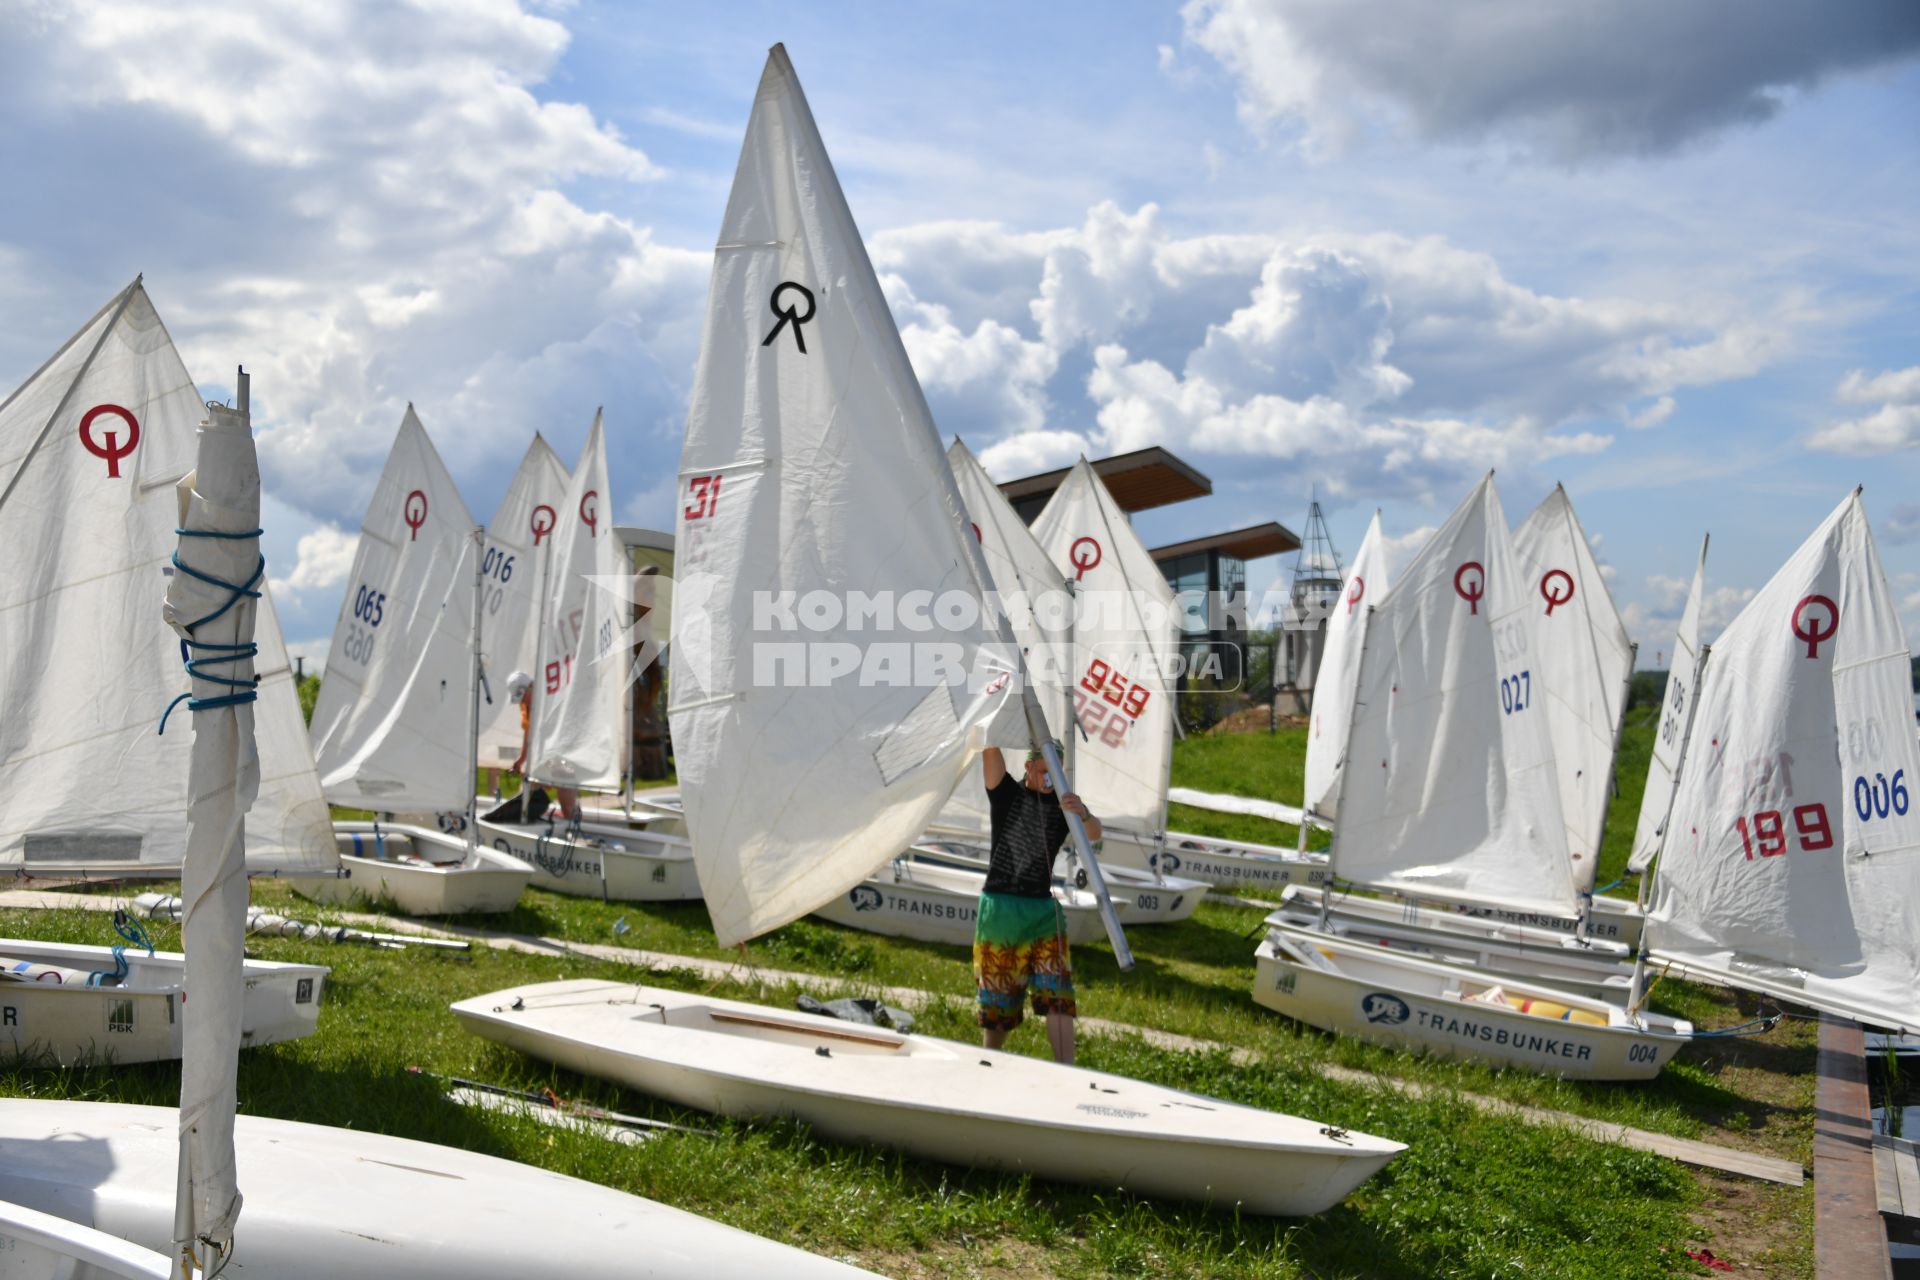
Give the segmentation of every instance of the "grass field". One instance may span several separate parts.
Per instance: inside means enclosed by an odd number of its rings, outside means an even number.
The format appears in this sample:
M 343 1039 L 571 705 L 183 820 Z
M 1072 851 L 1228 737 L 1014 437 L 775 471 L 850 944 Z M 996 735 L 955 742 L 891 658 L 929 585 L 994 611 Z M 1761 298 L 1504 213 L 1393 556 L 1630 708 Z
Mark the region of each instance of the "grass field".
M 1277 1221 L 943 1166 L 820 1141 L 799 1125 L 750 1126 L 693 1117 L 722 1136 L 669 1135 L 633 1149 L 442 1103 L 436 1086 L 407 1067 L 556 1091 L 627 1111 L 689 1119 L 649 1099 L 552 1069 L 462 1033 L 446 1009 L 451 1000 L 515 984 L 574 976 L 641 980 L 642 971 L 610 963 L 479 950 L 470 957 L 261 940 L 258 955 L 334 966 L 319 1035 L 242 1054 L 242 1110 L 454 1143 L 604 1182 L 889 1274 L 906 1276 L 1533 1277 L 1649 1278 L 1701 1273 L 1683 1251 L 1706 1245 L 1753 1277 L 1811 1276 L 1811 1193 L 1701 1175 L 1660 1158 L 1485 1114 L 1449 1095 L 1452 1089 L 1499 1096 L 1810 1162 L 1813 1036 L 1809 1023 L 1789 1020 L 1768 1037 L 1691 1045 L 1657 1082 L 1640 1086 L 1574 1084 L 1438 1061 L 1333 1040 L 1257 1008 L 1249 997 L 1259 911 L 1208 904 L 1186 925 L 1133 931 L 1139 969 L 1121 976 L 1104 944 L 1076 949 L 1076 976 L 1083 1013 L 1254 1049 L 1258 1066 L 1232 1065 L 1223 1054 L 1178 1054 L 1129 1038 L 1082 1037 L 1082 1064 L 1394 1137 L 1411 1149 L 1335 1211 L 1310 1221 Z M 972 1040 L 969 961 L 961 948 L 907 943 L 804 920 L 754 942 L 750 958 L 767 968 L 816 975 L 804 989 L 824 997 L 898 984 L 941 994 L 917 1029 Z M 517 911 L 490 924 L 509 931 L 707 957 L 730 957 L 715 945 L 702 907 L 605 904 L 529 890 Z M 1183 785 L 1291 800 L 1299 796 L 1302 732 L 1186 740 L 1177 747 L 1175 777 Z M 176 1065 L 83 1073 L 0 1068 L 0 1093 L 166 1103 L 177 1100 Z M 1601 877 L 1626 859 L 1651 726 L 1630 724 Z M 0 912 L 0 933 L 102 941 L 104 920 L 88 912 Z M 1654 1003 L 1709 1027 L 1746 1018 L 1725 994 L 1667 982 Z M 643 975 L 650 983 L 789 1005 L 797 989 L 707 980 L 681 969 Z M 1181 809 L 1176 827 L 1288 844 L 1293 832 L 1253 819 Z M 1326 1078 L 1329 1063 L 1444 1087 L 1422 1098 Z M 255 899 L 311 917 L 322 914 L 263 881 Z M 1008 1047 L 1042 1055 L 1042 1036 L 1029 1025 Z M 158 929 L 160 946 L 177 946 L 177 932 Z

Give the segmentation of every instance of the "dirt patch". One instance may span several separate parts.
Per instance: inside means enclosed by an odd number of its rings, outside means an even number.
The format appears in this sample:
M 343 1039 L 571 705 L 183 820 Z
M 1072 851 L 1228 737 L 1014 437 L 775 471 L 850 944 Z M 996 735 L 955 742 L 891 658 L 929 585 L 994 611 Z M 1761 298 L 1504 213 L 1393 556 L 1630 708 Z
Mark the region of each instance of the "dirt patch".
M 1754 1280 L 1809 1280 L 1813 1275 L 1813 1187 L 1788 1188 L 1694 1170 L 1694 1176 L 1705 1197 L 1701 1207 L 1690 1216 L 1698 1235 L 1686 1245 L 1689 1250 L 1707 1250 L 1734 1269 L 1729 1274 Z
M 843 1260 L 896 1280 L 1025 1280 L 1030 1277 L 1050 1277 L 1058 1274 L 1046 1249 L 1018 1239 L 1003 1238 L 959 1247 L 943 1246 L 915 1252 L 894 1250 L 863 1252 Z
M 1227 715 L 1205 732 L 1212 734 L 1237 734 L 1268 731 L 1276 726 L 1281 729 L 1303 729 L 1309 722 L 1309 716 L 1282 712 L 1275 718 L 1267 707 L 1263 705 L 1245 708 Z

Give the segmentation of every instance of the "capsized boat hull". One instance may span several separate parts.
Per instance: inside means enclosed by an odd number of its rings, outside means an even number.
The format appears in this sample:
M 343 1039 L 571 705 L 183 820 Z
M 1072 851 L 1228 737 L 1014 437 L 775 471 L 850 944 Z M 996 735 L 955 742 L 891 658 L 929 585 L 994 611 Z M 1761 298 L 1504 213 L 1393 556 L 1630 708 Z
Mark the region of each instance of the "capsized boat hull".
M 1215 887 L 1263 890 L 1276 893 L 1293 884 L 1322 885 L 1330 879 L 1326 856 L 1253 843 L 1224 840 L 1170 831 L 1162 842 L 1141 834 L 1109 830 L 1101 842 L 1102 867 L 1110 864 L 1201 880 Z
M 183 955 L 162 951 L 149 956 L 135 947 L 122 950 L 129 971 L 117 986 L 85 986 L 87 973 L 114 971 L 112 948 L 0 938 L 0 968 L 22 961 L 60 971 L 45 980 L 23 981 L 0 977 L 0 1056 L 51 1066 L 104 1066 L 179 1059 L 184 1022 L 180 1006 L 185 977 Z M 327 966 L 247 960 L 241 1017 L 243 1047 L 302 1038 L 316 1029 Z
M 1291 885 L 1284 893 L 1281 908 L 1268 918 L 1268 924 L 1287 923 L 1309 928 L 1322 928 L 1349 940 L 1486 973 L 1540 983 L 1625 1007 L 1633 1002 L 1633 964 L 1630 954 L 1616 944 L 1580 941 L 1570 934 L 1541 930 L 1398 901 L 1335 893 L 1322 915 L 1324 890 Z
M 400 912 L 415 916 L 501 913 L 512 910 L 534 873 L 533 868 L 516 858 L 481 845 L 470 854 L 463 838 L 416 825 L 344 821 L 333 823 L 341 874 L 285 877 L 296 893 L 318 903 L 344 905 L 390 901 Z
M 1324 1031 L 1430 1055 L 1461 1058 L 1571 1079 L 1622 1081 L 1652 1079 L 1692 1035 L 1692 1024 L 1649 1013 L 1629 1022 L 1622 1010 L 1566 992 L 1427 962 L 1305 930 L 1278 925 L 1256 949 L 1255 1002 Z M 1537 1011 L 1463 998 L 1495 987 Z M 1598 1025 L 1568 1020 L 1564 1011 L 1600 1020 Z
M 913 862 L 902 857 L 812 912 L 814 917 L 876 934 L 968 947 L 974 943 L 980 897 L 986 874 L 965 868 Z M 1089 943 L 1106 937 L 1096 901 L 1091 894 L 1056 885 L 1053 895 L 1070 944 Z M 1134 923 L 1126 899 L 1116 896 L 1114 906 L 1123 924 Z
M 614 901 L 697 901 L 702 895 L 690 842 L 683 836 L 659 832 L 642 825 L 584 821 L 576 838 L 570 836 L 566 823 L 512 823 L 480 819 L 481 841 L 532 866 L 532 884 L 558 893 Z
M 169 1258 L 119 1238 L 24 1206 L 0 1202 L 0 1280 L 168 1280 L 176 1274 Z
M 912 1036 L 739 1002 L 603 981 L 575 980 L 509 989 L 455 1003 L 452 1011 L 468 1030 L 534 1056 L 693 1108 L 737 1117 L 797 1117 L 839 1141 L 878 1145 L 969 1167 L 996 1167 L 1048 1178 L 1282 1216 L 1304 1216 L 1328 1210 L 1404 1149 L 1399 1143 L 1115 1076 L 921 1036 Z
M 770 1276 L 841 1277 L 867 1274 L 638 1197 L 526 1165 L 442 1146 L 372 1133 L 240 1115 L 235 1130 L 238 1183 L 245 1200 L 228 1275 L 294 1280 L 403 1276 L 413 1280 L 525 1280 L 529 1275 L 608 1280 L 645 1276 L 713 1280 Z M 161 1251 L 170 1246 L 178 1153 L 178 1113 L 170 1108 L 9 1098 L 0 1109 L 0 1197 Z

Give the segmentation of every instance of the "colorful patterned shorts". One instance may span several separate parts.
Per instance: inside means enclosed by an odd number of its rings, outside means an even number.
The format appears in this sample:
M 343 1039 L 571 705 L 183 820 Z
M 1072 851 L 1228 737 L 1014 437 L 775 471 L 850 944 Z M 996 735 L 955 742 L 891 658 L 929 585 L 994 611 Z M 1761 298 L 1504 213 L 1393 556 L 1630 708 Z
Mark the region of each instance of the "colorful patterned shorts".
M 1060 1014 L 1071 1017 L 1077 1013 L 1071 975 L 1069 949 L 1060 908 L 1052 897 L 1032 898 L 999 894 L 981 895 L 974 951 L 974 966 L 978 987 L 978 1022 L 984 1029 L 1012 1031 L 1024 1018 L 1023 1006 L 1029 990 L 1035 1015 Z

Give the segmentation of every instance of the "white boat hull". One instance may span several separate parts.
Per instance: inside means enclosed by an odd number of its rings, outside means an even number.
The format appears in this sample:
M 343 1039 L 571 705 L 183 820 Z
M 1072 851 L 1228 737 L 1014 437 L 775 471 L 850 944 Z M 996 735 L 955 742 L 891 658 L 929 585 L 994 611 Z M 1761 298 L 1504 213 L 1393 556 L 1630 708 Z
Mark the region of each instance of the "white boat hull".
M 1601 895 L 1592 899 L 1593 907 L 1587 929 L 1587 936 L 1604 942 L 1617 943 L 1632 951 L 1638 947 L 1645 918 L 1633 902 Z M 1581 922 L 1578 918 L 1548 916 L 1491 904 L 1461 904 L 1447 904 L 1459 914 L 1495 922 L 1572 935 L 1579 929 Z
M 974 870 L 899 859 L 811 913 L 817 918 L 876 934 L 968 947 L 973 944 L 985 874 Z M 1071 945 L 1101 940 L 1105 934 L 1095 898 L 1089 893 L 1056 886 L 1053 894 Z M 1116 896 L 1114 907 L 1124 925 L 1133 923 L 1128 902 Z
M 1692 1035 L 1691 1024 L 1647 1013 L 1632 1021 L 1620 1009 L 1569 993 L 1418 960 L 1309 931 L 1276 926 L 1256 950 L 1255 1002 L 1321 1030 L 1435 1056 L 1454 1057 L 1572 1079 L 1622 1081 L 1652 1079 Z M 1465 997 L 1498 986 L 1510 997 L 1603 1020 L 1598 1026 Z
M 640 823 L 585 821 L 577 838 L 569 838 L 567 824 L 494 822 L 483 818 L 479 823 L 482 842 L 531 866 L 533 885 L 559 893 L 612 901 L 698 901 L 702 895 L 689 841 L 683 836 L 658 832 Z
M 1616 944 L 1580 941 L 1570 934 L 1533 929 L 1402 902 L 1337 893 L 1322 916 L 1323 890 L 1292 886 L 1284 892 L 1281 908 L 1268 918 L 1269 925 L 1283 923 L 1325 930 L 1348 940 L 1485 973 L 1540 983 L 1625 1007 L 1633 1002 L 1631 955 Z
M 1206 882 L 1159 874 L 1125 866 L 1112 866 L 1101 862 L 1110 895 L 1116 903 L 1126 903 L 1125 923 L 1129 926 L 1176 923 L 1191 917 L 1209 888 Z M 932 861 L 979 872 L 987 870 L 989 850 L 977 844 L 953 839 L 935 839 L 916 845 L 910 854 L 915 862 Z M 1055 885 L 1071 884 L 1073 888 L 1086 889 L 1083 871 L 1069 882 L 1062 872 L 1075 861 L 1063 852 L 1055 867 Z
M 1223 840 L 1177 832 L 1168 833 L 1163 844 L 1149 836 L 1110 830 L 1101 843 L 1102 866 L 1110 864 L 1195 879 L 1217 887 L 1263 890 L 1276 893 L 1292 884 L 1323 885 L 1330 879 L 1326 856 L 1251 843 Z
M 296 893 L 317 903 L 343 905 L 390 902 L 402 913 L 413 916 L 504 913 L 514 908 L 534 869 L 518 859 L 486 847 L 484 842 L 470 856 L 463 838 L 415 825 L 343 821 L 333 823 L 342 874 L 285 877 Z
M 183 1032 L 184 957 L 180 953 L 158 952 L 149 957 L 137 948 L 123 949 L 129 972 L 119 985 L 87 987 L 85 974 L 115 969 L 111 947 L 47 943 L 21 939 L 0 939 L 0 961 L 24 961 L 65 971 L 66 982 L 0 979 L 0 1057 L 59 1066 L 121 1065 L 179 1059 Z M 247 960 L 241 1017 L 243 1046 L 251 1046 L 302 1038 L 315 1030 L 328 967 Z
M 257 1276 L 274 1280 L 338 1280 L 342 1277 L 406 1277 L 410 1280 L 524 1280 L 531 1275 L 572 1280 L 628 1280 L 640 1276 L 714 1280 L 775 1276 L 838 1277 L 867 1274 L 613 1189 L 502 1159 L 385 1135 L 239 1115 L 235 1132 L 238 1184 L 245 1198 L 228 1277 Z M 170 1247 L 178 1153 L 178 1114 L 174 1109 L 113 1104 L 10 1099 L 0 1109 L 0 1197 L 161 1251 Z
M 169 1280 L 176 1274 L 168 1257 L 116 1237 L 22 1206 L 0 1201 L 0 1280 Z
M 468 1030 L 537 1057 L 697 1109 L 740 1117 L 798 1117 L 835 1140 L 884 1146 L 969 1167 L 994 1167 L 1168 1198 L 1205 1201 L 1263 1214 L 1302 1216 L 1330 1209 L 1405 1147 L 1360 1133 L 1331 1132 L 1314 1122 L 1025 1057 L 692 994 L 597 981 L 570 981 L 516 988 L 455 1003 L 452 1011 Z

